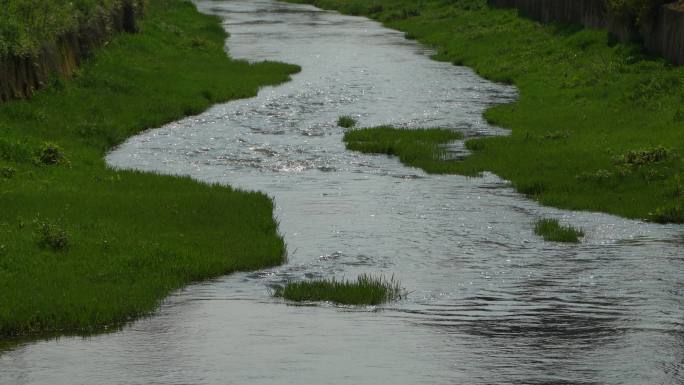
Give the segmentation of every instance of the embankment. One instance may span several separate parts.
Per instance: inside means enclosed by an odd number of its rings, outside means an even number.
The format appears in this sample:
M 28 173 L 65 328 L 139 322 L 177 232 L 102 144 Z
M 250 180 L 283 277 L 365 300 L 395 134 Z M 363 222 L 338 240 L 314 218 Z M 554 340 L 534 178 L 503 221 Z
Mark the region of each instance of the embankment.
M 605 0 L 487 0 L 489 6 L 504 8 L 514 8 L 519 10 L 520 14 L 544 23 L 555 22 L 563 22 L 576 23 L 591 28 L 604 29 L 612 33 L 623 42 L 637 41 L 643 43 L 647 50 L 661 56 L 678 65 L 684 65 L 684 6 L 674 3 L 662 5 L 653 10 L 645 19 L 638 22 L 633 18 L 611 14 L 608 10 Z
M 102 46 L 118 34 L 124 32 L 132 33 L 138 31 L 138 21 L 144 11 L 144 0 L 124 0 L 113 4 L 111 9 L 97 11 L 94 17 L 84 22 L 74 30 L 57 36 L 53 40 L 43 42 L 38 52 L 19 55 L 13 54 L 0 58 L 0 103 L 12 99 L 31 97 L 36 91 L 47 86 L 57 78 L 70 79 L 83 61 L 91 55 L 94 50 Z

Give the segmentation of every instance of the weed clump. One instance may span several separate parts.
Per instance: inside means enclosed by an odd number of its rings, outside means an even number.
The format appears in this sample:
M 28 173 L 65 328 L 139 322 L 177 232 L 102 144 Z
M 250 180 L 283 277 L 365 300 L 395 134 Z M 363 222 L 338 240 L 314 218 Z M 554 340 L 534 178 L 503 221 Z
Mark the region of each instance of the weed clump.
M 337 280 L 333 278 L 328 280 L 324 279 L 289 283 L 283 287 L 277 287 L 272 295 L 297 302 L 324 301 L 347 305 L 375 305 L 402 298 L 403 292 L 399 283 L 392 276 L 389 280 L 381 276 L 379 277 L 363 274 L 354 281 Z
M 535 233 L 540 236 L 546 241 L 569 243 L 580 243 L 580 238 L 585 235 L 582 230 L 574 228 L 570 226 L 563 226 L 555 219 L 550 219 L 547 218 L 543 219 L 539 219 L 535 225 Z
M 68 162 L 61 147 L 54 143 L 46 142 L 40 151 L 39 156 L 39 162 L 44 165 L 55 165 L 64 164 Z
M 337 125 L 340 127 L 347 128 L 351 128 L 356 126 L 357 122 L 352 116 L 340 116 L 337 121 Z
M 661 146 L 660 146 L 638 150 L 631 150 L 614 159 L 614 163 L 617 165 L 623 164 L 624 165 L 637 167 L 666 160 L 667 158 L 671 156 L 671 151 Z
M 11 179 L 16 173 L 16 169 L 15 169 L 11 167 L 0 167 L 0 177 L 6 179 Z
M 43 248 L 48 248 L 57 251 L 67 250 L 70 244 L 69 239 L 69 235 L 67 231 L 61 227 L 57 225 L 46 223 L 41 223 L 39 231 L 39 245 Z
M 566 130 L 562 130 L 558 131 L 554 131 L 544 134 L 543 138 L 547 140 L 555 140 L 566 139 L 570 137 L 570 132 Z

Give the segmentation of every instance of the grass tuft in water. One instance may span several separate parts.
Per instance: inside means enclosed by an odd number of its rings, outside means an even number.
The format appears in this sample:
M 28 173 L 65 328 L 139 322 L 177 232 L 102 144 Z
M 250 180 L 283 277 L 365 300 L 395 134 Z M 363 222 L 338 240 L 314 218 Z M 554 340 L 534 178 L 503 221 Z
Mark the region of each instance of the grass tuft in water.
M 289 283 L 283 287 L 277 287 L 273 293 L 274 297 L 281 297 L 295 302 L 327 301 L 339 304 L 350 305 L 375 305 L 401 298 L 403 292 L 399 282 L 392 277 L 388 279 L 381 276 L 375 277 L 364 273 L 354 281 L 343 280 L 339 281 L 334 278 L 328 280 L 324 279 Z
M 347 128 L 351 128 L 356 126 L 357 122 L 352 116 L 340 116 L 337 121 L 337 125 L 340 127 Z
M 544 218 L 537 221 L 535 227 L 535 233 L 547 241 L 569 243 L 580 243 L 580 238 L 585 235 L 582 230 L 574 228 L 570 226 L 563 226 L 555 219 Z
M 451 168 L 456 162 L 450 159 L 444 145 L 463 137 L 461 133 L 446 129 L 400 129 L 387 126 L 358 129 L 345 133 L 344 140 L 348 149 L 365 153 L 385 154 L 398 156 L 402 163 L 415 167 L 419 167 L 429 173 L 441 174 L 453 172 Z

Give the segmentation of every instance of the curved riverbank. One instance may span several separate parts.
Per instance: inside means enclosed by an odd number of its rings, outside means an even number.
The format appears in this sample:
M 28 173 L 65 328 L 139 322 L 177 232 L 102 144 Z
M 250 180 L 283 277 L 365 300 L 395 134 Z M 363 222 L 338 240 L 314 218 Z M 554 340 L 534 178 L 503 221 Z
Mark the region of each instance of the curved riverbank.
M 474 153 L 455 166 L 458 173 L 471 176 L 489 170 L 510 181 L 516 189 L 545 205 L 566 209 L 596 211 L 659 222 L 684 222 L 684 193 L 681 130 L 684 125 L 684 109 L 680 106 L 684 96 L 684 67 L 670 67 L 664 60 L 647 57 L 637 45 L 616 44 L 607 32 L 557 25 L 546 26 L 518 17 L 515 11 L 488 8 L 484 0 L 444 2 L 430 0 L 418 4 L 405 0 L 381 0 L 368 4 L 362 1 L 306 0 L 317 6 L 357 15 L 367 15 L 437 49 L 436 59 L 469 66 L 488 79 L 514 84 L 520 89 L 520 99 L 515 103 L 493 107 L 484 116 L 493 124 L 512 129 L 512 136 L 469 140 L 467 146 Z
M 109 149 L 142 130 L 198 113 L 215 103 L 255 95 L 260 87 L 284 82 L 300 68 L 275 62 L 249 63 L 228 58 L 224 52 L 225 33 L 216 18 L 200 14 L 192 4 L 176 0 L 159 0 L 150 2 L 138 34 L 121 35 L 97 52 L 74 80 L 45 89 L 30 100 L 11 101 L 0 106 L 0 338 L 55 333 L 80 333 L 107 328 L 153 311 L 167 294 L 190 282 L 241 270 L 252 270 L 282 263 L 286 249 L 272 214 L 273 202 L 264 194 L 199 183 L 189 179 L 107 168 L 102 157 Z

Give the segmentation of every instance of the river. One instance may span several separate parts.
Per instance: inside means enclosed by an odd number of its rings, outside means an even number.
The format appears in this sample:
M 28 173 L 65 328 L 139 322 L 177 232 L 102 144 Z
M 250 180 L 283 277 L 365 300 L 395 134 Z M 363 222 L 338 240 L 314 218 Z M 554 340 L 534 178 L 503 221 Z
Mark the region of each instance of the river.
M 231 36 L 226 45 L 233 57 L 252 61 L 275 60 L 302 65 L 302 72 L 282 86 L 263 88 L 257 97 L 218 105 L 203 113 L 133 137 L 108 155 L 107 162 L 114 167 L 187 175 L 203 181 L 262 191 L 276 199 L 276 214 L 290 254 L 284 266 L 257 272 L 236 274 L 190 286 L 171 295 L 154 316 L 134 322 L 115 333 L 26 343 L 0 356 L 0 384 L 622 384 L 680 384 L 684 382 L 683 285 L 682 226 L 661 226 L 603 214 L 564 211 L 541 206 L 516 193 L 508 183 L 489 173 L 481 177 L 433 176 L 401 165 L 395 158 L 347 152 L 342 142 L 343 129 L 334 124 L 340 115 L 354 115 L 363 127 L 389 123 L 401 127 L 445 127 L 463 131 L 467 136 L 506 134 L 505 130 L 489 126 L 481 116 L 486 107 L 515 100 L 516 89 L 483 80 L 470 69 L 430 60 L 430 50 L 371 20 L 270 0 L 195 1 L 202 12 L 218 15 Z M 269 285 L 315 277 L 355 278 L 360 273 L 394 275 L 410 293 L 407 298 L 378 307 L 296 306 L 270 296 Z M 548 216 L 583 229 L 586 235 L 580 246 L 546 243 L 533 233 L 534 220 Z M 454 155 L 463 156 L 462 144 L 453 145 Z

